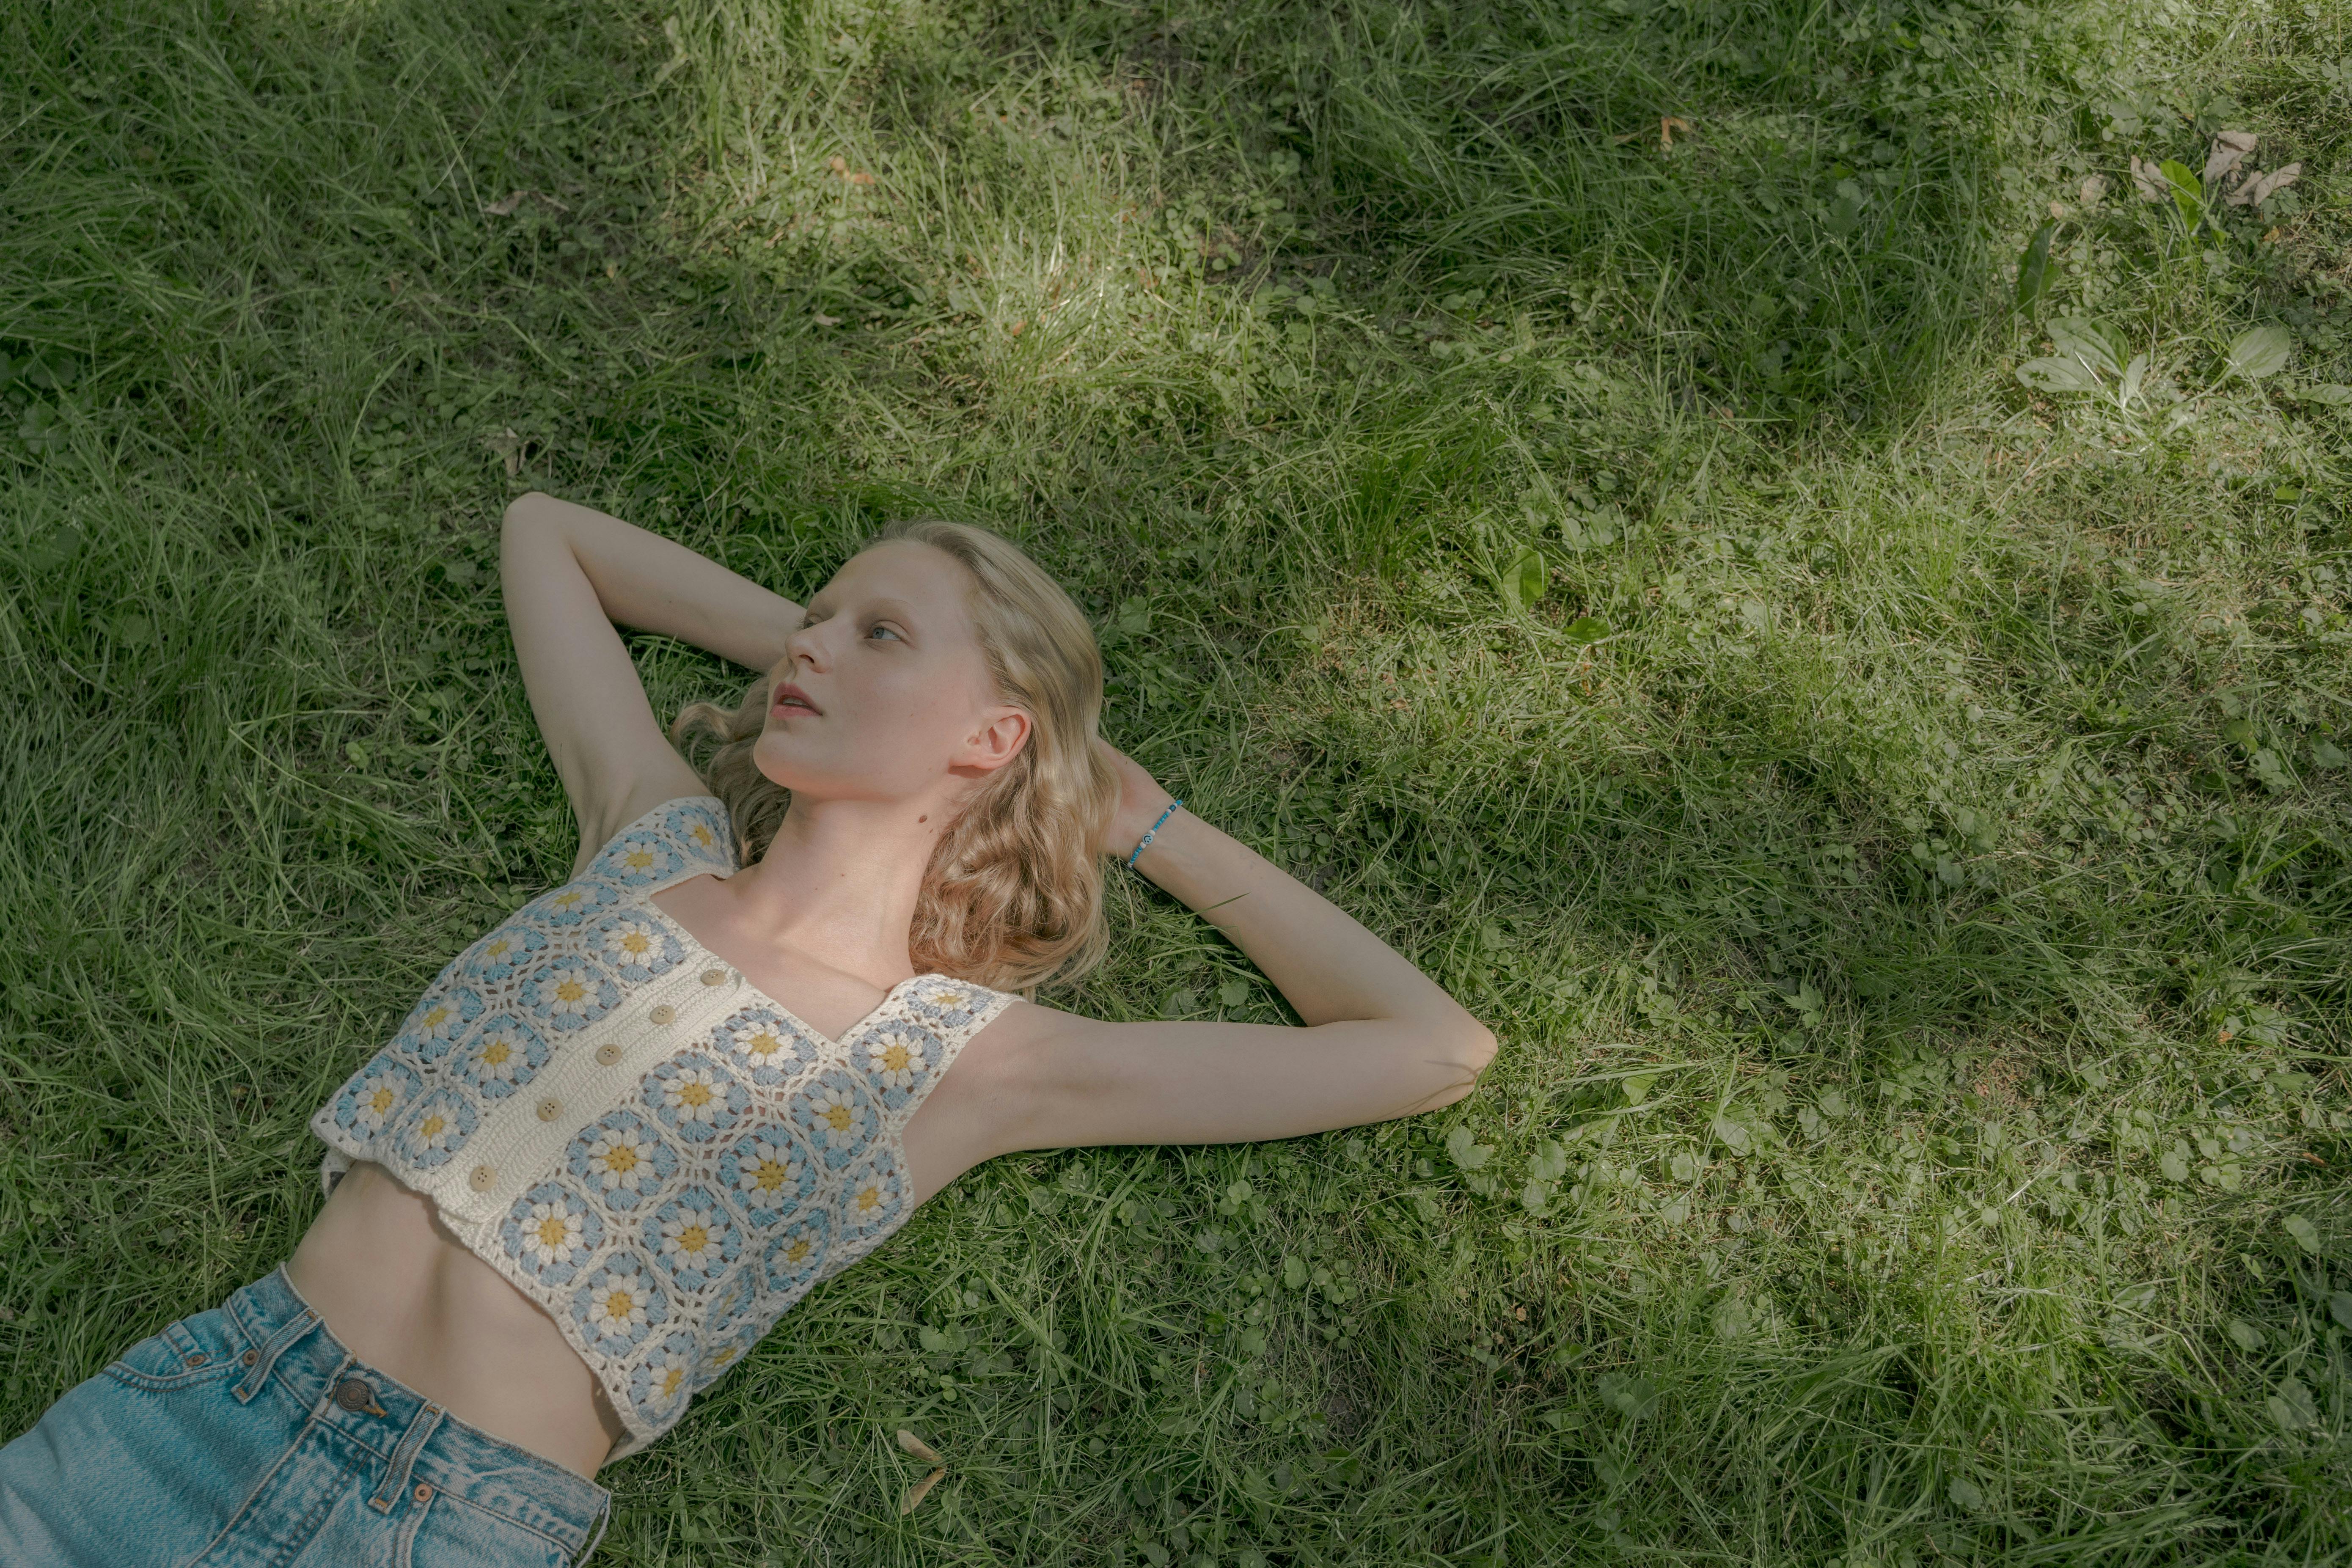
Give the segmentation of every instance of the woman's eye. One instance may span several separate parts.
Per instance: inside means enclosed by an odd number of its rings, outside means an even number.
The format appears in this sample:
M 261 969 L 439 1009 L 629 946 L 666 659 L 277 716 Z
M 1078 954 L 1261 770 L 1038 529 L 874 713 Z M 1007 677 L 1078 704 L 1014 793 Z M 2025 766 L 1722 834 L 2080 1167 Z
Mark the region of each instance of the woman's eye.
M 877 638 L 885 637 L 896 639 L 899 637 L 895 628 L 878 624 L 869 628 L 867 637 Z

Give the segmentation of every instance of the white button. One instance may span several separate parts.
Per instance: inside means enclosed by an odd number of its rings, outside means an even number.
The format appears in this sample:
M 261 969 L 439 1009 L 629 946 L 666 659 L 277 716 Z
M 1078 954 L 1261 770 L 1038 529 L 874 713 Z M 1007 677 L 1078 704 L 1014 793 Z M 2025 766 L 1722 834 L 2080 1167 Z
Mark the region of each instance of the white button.
M 716 986 L 723 984 L 727 977 L 726 971 L 714 968 L 703 971 L 700 976 L 701 983 L 707 986 Z
M 480 1164 L 474 1169 L 469 1179 L 471 1187 L 478 1192 L 487 1192 L 494 1183 L 496 1175 L 495 1168 L 488 1164 Z
M 543 1121 L 552 1121 L 562 1112 L 562 1102 L 558 1099 L 551 1097 L 541 1100 L 536 1108 L 538 1118 Z
M 666 1026 L 673 1022 L 676 1016 L 676 1010 L 674 1006 L 665 1004 L 652 1008 L 648 1016 L 652 1023 L 658 1026 Z
M 614 1043 L 607 1043 L 598 1048 L 594 1054 L 595 1059 L 598 1063 L 608 1067 L 615 1064 L 621 1059 L 622 1052 L 620 1046 Z

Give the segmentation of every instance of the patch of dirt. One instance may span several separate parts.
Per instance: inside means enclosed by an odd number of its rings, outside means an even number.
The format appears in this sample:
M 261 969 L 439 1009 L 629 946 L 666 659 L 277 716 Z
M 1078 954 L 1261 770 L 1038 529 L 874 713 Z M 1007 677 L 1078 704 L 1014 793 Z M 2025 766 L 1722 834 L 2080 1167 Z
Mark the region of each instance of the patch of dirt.
M 2032 1074 L 2034 1065 L 2031 1059 L 2019 1055 L 2003 1055 L 1991 1058 L 1977 1065 L 1971 1088 L 1975 1093 L 1990 1105 L 2004 1110 L 2013 1110 L 2022 1103 L 2019 1089 Z

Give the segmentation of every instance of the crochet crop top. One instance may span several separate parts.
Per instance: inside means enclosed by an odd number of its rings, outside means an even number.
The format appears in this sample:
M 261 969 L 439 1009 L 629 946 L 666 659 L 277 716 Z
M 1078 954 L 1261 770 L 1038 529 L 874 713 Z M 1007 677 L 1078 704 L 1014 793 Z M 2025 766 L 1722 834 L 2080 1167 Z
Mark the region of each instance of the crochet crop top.
M 582 876 L 530 903 L 451 961 L 388 1043 L 313 1117 L 328 1188 L 356 1161 L 373 1161 L 434 1202 L 453 1234 L 549 1313 L 598 1378 L 628 1431 L 614 1458 L 642 1450 L 810 1289 L 874 1249 L 908 1217 L 902 1131 L 964 1044 L 1014 998 L 935 973 L 905 980 L 837 1041 L 821 1035 L 750 984 L 654 904 L 650 895 L 695 875 L 735 870 L 732 826 L 719 800 L 697 795 L 667 802 L 613 837 Z

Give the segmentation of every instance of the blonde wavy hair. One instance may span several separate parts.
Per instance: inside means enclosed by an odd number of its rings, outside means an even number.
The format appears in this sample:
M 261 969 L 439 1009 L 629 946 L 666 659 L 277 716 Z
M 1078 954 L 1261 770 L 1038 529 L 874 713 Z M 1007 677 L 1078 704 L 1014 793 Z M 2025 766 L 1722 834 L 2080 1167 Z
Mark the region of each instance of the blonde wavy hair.
M 861 548 L 896 541 L 925 543 L 963 565 L 972 585 L 967 603 L 1001 700 L 1025 711 L 1032 722 L 1027 742 L 1013 762 L 997 770 L 945 831 L 925 874 L 909 940 L 917 967 L 998 989 L 1021 990 L 1081 974 L 1099 961 L 1107 944 L 1101 870 L 1094 846 L 1118 800 L 1119 781 L 1095 746 L 1103 700 L 1104 670 L 1094 630 L 1067 594 L 1010 541 L 982 529 L 939 520 L 915 519 L 890 524 Z M 708 786 L 729 807 L 744 864 L 764 855 L 788 809 L 791 793 L 761 774 L 751 754 L 764 726 L 768 682 L 764 676 L 733 710 L 708 702 L 688 706 L 670 727 L 670 738 L 692 761 L 700 742 L 711 743 L 709 757 L 696 763 Z

